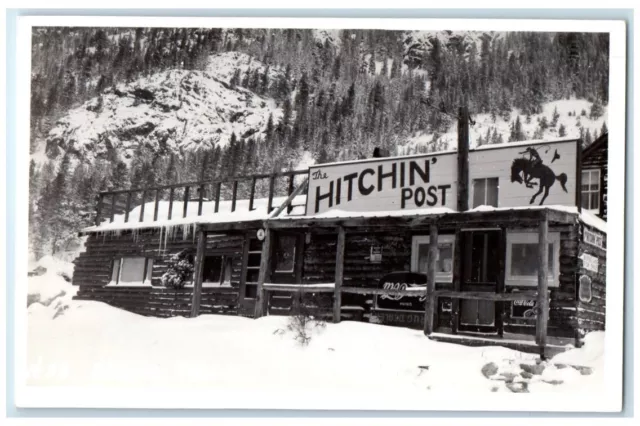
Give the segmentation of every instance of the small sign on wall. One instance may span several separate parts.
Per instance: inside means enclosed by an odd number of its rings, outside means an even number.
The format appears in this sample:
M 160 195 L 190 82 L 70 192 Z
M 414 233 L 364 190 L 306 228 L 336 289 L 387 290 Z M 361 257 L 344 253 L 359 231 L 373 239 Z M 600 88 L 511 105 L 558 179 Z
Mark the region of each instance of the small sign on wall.
M 423 294 L 426 289 L 427 275 L 410 272 L 393 272 L 382 277 L 377 287 L 384 290 L 416 290 L 416 296 L 409 295 L 405 296 L 383 294 L 375 297 L 375 309 L 402 311 L 424 312 L 425 307 L 424 303 L 426 298 Z
M 604 237 L 601 235 L 597 233 L 591 231 L 587 229 L 584 229 L 583 234 L 583 238 L 584 242 L 600 248 L 604 249 Z
M 382 246 L 371 246 L 370 249 L 370 262 L 373 263 L 381 263 L 382 261 Z
M 516 300 L 512 302 L 511 317 L 514 318 L 534 318 L 536 315 L 535 306 L 536 308 L 536 300 Z
M 597 257 L 590 255 L 586 253 L 583 253 L 580 257 L 583 263 L 583 267 L 587 270 L 589 271 L 596 272 L 597 274 L 599 267 L 599 262 Z

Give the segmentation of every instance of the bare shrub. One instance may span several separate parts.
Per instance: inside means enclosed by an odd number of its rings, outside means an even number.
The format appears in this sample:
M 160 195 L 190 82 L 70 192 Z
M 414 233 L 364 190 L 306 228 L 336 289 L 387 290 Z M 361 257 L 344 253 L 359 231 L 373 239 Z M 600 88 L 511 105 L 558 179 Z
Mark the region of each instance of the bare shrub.
M 322 329 L 326 327 L 326 323 L 320 315 L 325 307 L 320 297 L 316 297 L 311 293 L 296 292 L 293 297 L 292 315 L 289 318 L 287 329 L 294 334 L 294 339 L 304 346 L 308 345 L 311 340 L 314 331 L 318 329 Z

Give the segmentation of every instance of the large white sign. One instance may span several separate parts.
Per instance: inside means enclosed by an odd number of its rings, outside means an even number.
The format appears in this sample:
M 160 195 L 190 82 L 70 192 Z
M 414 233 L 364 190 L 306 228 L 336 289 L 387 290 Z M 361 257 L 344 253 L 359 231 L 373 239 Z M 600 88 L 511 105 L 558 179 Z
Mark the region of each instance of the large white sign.
M 307 199 L 307 215 L 314 215 L 333 209 L 349 211 L 385 211 L 443 207 L 455 209 L 457 201 L 456 166 L 457 156 L 453 153 L 446 153 L 359 161 L 313 166 L 309 172 L 309 187 Z
M 533 205 L 558 205 L 575 206 L 577 181 L 576 156 L 579 148 L 577 140 L 567 140 L 563 141 L 551 141 L 547 143 L 525 144 L 520 143 L 483 146 L 470 151 L 469 158 L 469 204 L 470 208 L 480 204 L 492 205 L 485 194 L 486 182 L 491 179 L 497 179 L 498 186 L 490 190 L 497 190 L 497 207 L 519 207 Z

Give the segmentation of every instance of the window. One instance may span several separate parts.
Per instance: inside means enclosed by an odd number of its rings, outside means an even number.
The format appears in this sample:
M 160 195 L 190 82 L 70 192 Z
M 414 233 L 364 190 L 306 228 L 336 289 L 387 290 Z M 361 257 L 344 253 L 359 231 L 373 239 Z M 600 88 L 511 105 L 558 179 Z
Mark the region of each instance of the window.
M 215 286 L 230 285 L 231 281 L 232 265 L 232 258 L 228 256 L 205 256 L 203 264 L 203 286 Z
M 436 260 L 436 280 L 440 282 L 451 282 L 453 273 L 453 257 L 455 236 L 451 235 L 438 235 L 438 254 Z M 428 236 L 414 236 L 412 242 L 412 263 L 411 267 L 412 271 L 426 274 L 428 266 L 428 257 L 430 237 Z
M 130 286 L 146 286 L 151 285 L 152 272 L 153 266 L 153 259 L 142 257 L 122 257 L 124 258 L 114 259 L 112 265 L 111 280 L 109 285 Z
M 255 298 L 257 294 L 257 286 L 259 275 L 262 251 L 262 243 L 256 239 L 251 239 L 249 242 L 249 248 L 245 279 L 245 291 L 244 298 Z
M 581 204 L 583 209 L 595 211 L 599 211 L 600 205 L 600 169 L 582 170 L 581 195 Z
M 473 179 L 473 208 L 483 205 L 498 207 L 498 198 L 499 178 L 485 178 L 483 179 Z
M 203 283 L 212 284 L 217 283 L 218 285 L 221 281 L 223 267 L 223 256 L 205 256 L 203 263 Z
M 506 270 L 506 284 L 517 286 L 537 286 L 538 276 L 538 234 L 535 232 L 508 232 L 507 237 Z M 559 233 L 555 232 L 548 233 L 548 285 L 557 287 L 559 284 Z
M 276 238 L 275 249 L 275 273 L 289 273 L 294 272 L 295 257 L 296 249 L 296 236 L 292 235 L 280 235 Z

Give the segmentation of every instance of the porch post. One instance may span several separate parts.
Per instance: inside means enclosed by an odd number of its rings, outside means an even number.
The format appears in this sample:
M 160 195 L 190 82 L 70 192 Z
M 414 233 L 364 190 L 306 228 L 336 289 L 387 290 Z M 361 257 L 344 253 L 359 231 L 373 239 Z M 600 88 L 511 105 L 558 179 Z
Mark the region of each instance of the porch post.
M 204 253 L 206 245 L 206 234 L 203 229 L 199 224 L 196 229 L 197 229 L 198 238 L 197 243 L 197 250 L 194 265 L 194 280 L 191 311 L 191 317 L 197 317 L 199 314 L 203 274 L 203 265 Z
M 538 235 L 538 284 L 537 305 L 536 340 L 539 347 L 541 359 L 545 359 L 545 350 L 547 339 L 547 327 L 549 311 L 548 280 L 548 272 L 549 268 L 548 261 L 548 218 L 547 211 L 543 210 L 541 219 L 539 224 Z
M 427 272 L 427 296 L 425 304 L 424 329 L 424 334 L 428 336 L 433 332 L 434 317 L 436 306 L 435 288 L 436 270 L 436 263 L 438 251 L 438 229 L 436 223 L 432 222 L 430 226 L 429 243 L 429 250 Z
M 335 280 L 334 296 L 333 315 L 333 322 L 336 323 L 340 322 L 341 312 L 341 289 L 343 280 L 344 266 L 344 256 L 346 235 L 344 227 L 340 226 L 338 230 L 338 235 L 336 253 Z
M 457 228 L 455 234 L 455 238 L 453 258 L 453 266 L 452 279 L 453 291 L 460 292 L 462 288 L 463 270 L 464 266 L 461 259 L 462 253 L 462 249 L 463 235 L 459 227 Z M 457 334 L 458 330 L 460 313 L 460 299 L 456 298 L 452 298 L 451 301 L 452 310 L 451 315 L 451 330 L 452 334 Z
M 265 315 L 268 308 L 267 299 L 264 289 L 264 285 L 269 271 L 271 247 L 272 230 L 265 226 L 265 236 L 262 247 L 261 260 L 260 265 L 255 308 L 255 319 Z

